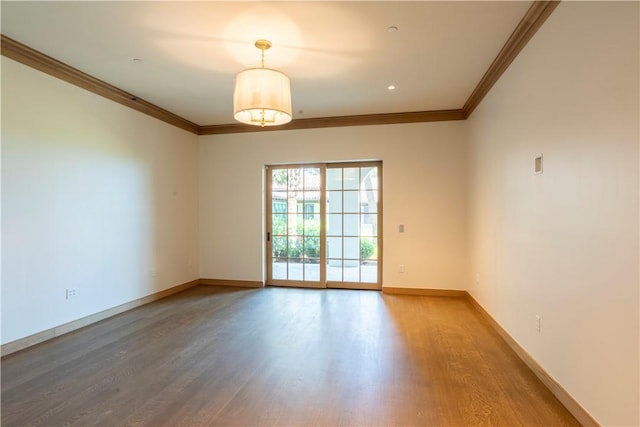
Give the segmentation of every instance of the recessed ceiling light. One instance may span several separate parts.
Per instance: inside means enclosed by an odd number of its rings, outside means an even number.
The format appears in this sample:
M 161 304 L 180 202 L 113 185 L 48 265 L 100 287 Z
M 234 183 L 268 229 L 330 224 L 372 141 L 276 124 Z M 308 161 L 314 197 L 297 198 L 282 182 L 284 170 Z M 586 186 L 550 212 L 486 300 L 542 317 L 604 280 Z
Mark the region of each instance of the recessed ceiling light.
M 395 85 L 390 85 L 386 88 L 391 91 L 392 91 L 396 89 Z
M 390 33 L 394 33 L 398 31 L 398 27 L 396 26 L 389 26 L 387 29 L 388 32 Z

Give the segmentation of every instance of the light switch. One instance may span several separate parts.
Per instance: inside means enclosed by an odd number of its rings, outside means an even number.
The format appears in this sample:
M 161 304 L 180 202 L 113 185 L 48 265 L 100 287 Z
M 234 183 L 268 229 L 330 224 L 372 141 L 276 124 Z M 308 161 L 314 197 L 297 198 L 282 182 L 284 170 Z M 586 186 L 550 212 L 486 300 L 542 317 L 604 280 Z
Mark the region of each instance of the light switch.
M 404 233 L 405 232 L 405 228 L 404 224 L 400 224 L 399 227 L 399 231 L 400 233 Z

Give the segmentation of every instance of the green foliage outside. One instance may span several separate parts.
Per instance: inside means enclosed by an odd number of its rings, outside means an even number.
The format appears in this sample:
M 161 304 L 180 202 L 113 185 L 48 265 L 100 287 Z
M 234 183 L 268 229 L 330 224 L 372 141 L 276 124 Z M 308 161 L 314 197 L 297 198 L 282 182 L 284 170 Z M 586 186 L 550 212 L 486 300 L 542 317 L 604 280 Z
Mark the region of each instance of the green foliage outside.
M 286 218 L 286 214 L 279 215 L 273 215 L 273 221 L 272 228 L 274 236 L 272 242 L 273 258 L 297 258 L 316 259 L 320 257 L 320 226 L 318 221 L 314 220 L 306 220 L 298 222 L 296 228 L 296 232 L 297 236 L 286 236 L 287 227 Z M 374 257 L 376 250 L 375 238 L 362 238 L 360 244 L 360 258 L 364 260 Z
M 376 245 L 373 240 L 373 238 L 369 239 L 370 238 L 362 238 L 360 244 L 360 258 L 364 260 L 369 259 L 375 254 L 376 250 Z
M 286 234 L 287 227 L 286 220 L 286 215 L 274 215 L 272 228 L 274 236 L 272 244 L 273 257 L 284 258 L 320 258 L 320 229 L 318 221 L 312 220 L 299 221 L 296 226 L 296 232 L 297 236 L 278 236 L 278 234 L 282 235 Z

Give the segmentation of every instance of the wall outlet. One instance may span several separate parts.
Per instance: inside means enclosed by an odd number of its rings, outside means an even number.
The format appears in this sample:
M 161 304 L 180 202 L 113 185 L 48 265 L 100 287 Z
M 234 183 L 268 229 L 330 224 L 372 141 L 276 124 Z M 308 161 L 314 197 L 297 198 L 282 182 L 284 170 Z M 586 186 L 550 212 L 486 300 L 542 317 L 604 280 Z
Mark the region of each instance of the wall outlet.
M 77 289 L 73 288 L 67 288 L 66 291 L 66 297 L 67 301 L 69 299 L 75 298 L 77 294 Z
M 398 269 L 399 273 L 404 273 L 405 271 L 405 266 L 401 264 Z
M 541 331 L 541 316 L 539 315 L 535 315 L 535 327 L 536 331 L 540 333 Z

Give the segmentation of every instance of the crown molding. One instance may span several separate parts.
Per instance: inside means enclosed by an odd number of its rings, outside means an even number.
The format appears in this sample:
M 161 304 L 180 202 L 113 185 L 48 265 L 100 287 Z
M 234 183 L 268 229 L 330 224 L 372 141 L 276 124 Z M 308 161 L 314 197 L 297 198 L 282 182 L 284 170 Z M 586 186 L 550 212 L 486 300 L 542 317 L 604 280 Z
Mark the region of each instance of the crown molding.
M 38 70 L 177 127 L 198 135 L 209 135 L 287 130 L 294 130 L 333 127 L 358 126 L 461 120 L 468 118 L 524 47 L 555 9 L 561 1 L 541 1 L 535 0 L 477 85 L 461 109 L 378 114 L 296 119 L 285 125 L 274 127 L 262 127 L 240 124 L 205 125 L 201 126 L 85 73 L 31 48 L 0 33 L 0 54 Z
M 199 132 L 200 135 L 209 135 L 235 133 L 258 132 L 286 130 L 294 130 L 334 127 L 377 125 L 441 121 L 464 120 L 466 117 L 462 109 L 455 110 L 443 110 L 412 112 L 358 115 L 329 117 L 299 119 L 295 119 L 285 125 L 264 127 L 241 124 L 233 124 L 201 126 Z
M 0 33 L 0 54 L 4 56 L 94 93 L 187 131 L 197 134 L 199 126 L 179 116 L 105 82 L 27 46 Z
M 462 109 L 465 113 L 465 117 L 469 117 L 489 91 L 529 41 L 555 9 L 561 1 L 533 1 L 532 5 L 527 11 L 514 31 L 511 35 L 465 103 Z

